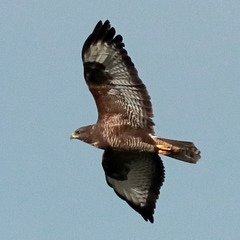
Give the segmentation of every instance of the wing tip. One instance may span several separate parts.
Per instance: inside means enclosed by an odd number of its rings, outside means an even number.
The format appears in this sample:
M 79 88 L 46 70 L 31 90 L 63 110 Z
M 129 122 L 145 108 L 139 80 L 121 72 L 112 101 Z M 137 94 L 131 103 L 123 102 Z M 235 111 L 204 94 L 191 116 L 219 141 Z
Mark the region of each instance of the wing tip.
M 154 216 L 153 218 L 154 211 L 153 213 L 147 214 L 145 215 L 141 214 L 145 221 L 148 222 L 148 221 L 153 224 L 154 222 Z
M 101 19 L 96 25 L 93 31 L 88 37 L 85 42 L 82 49 L 82 58 L 84 57 L 84 53 L 87 52 L 87 51 L 91 45 L 98 41 L 107 42 L 111 42 L 116 45 L 115 46 L 116 48 L 121 49 L 125 46 L 123 42 L 123 37 L 120 35 L 119 34 L 115 36 L 116 32 L 115 28 L 111 26 L 109 19 L 108 21 L 107 19 L 104 23 Z
M 153 205 L 154 206 L 150 205 L 147 205 L 144 207 L 137 205 L 133 204 L 132 202 L 125 199 L 121 196 L 120 197 L 118 193 L 117 195 L 121 198 L 124 199 L 129 205 L 131 207 L 137 212 L 141 215 L 146 222 L 154 223 L 154 212 L 156 205 L 156 200 Z

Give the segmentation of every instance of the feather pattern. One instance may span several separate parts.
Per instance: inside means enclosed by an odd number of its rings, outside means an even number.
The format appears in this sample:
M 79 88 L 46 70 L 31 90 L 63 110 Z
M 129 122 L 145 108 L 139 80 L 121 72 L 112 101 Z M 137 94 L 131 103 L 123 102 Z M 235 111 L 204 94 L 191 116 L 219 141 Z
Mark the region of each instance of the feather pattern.
M 148 220 L 153 223 L 154 220 L 153 215 L 155 207 L 156 201 L 158 198 L 160 192 L 159 190 L 163 183 L 164 179 L 164 167 L 160 158 L 157 153 L 141 152 L 122 152 L 111 150 L 105 150 L 102 163 L 104 168 L 107 182 L 114 190 L 119 197 L 123 199 L 134 209 L 141 214 L 146 221 Z
M 111 27 L 109 21 L 106 21 L 103 25 L 101 20 L 96 26 L 92 34 L 88 38 L 83 46 L 82 55 L 84 66 L 84 75 L 89 88 L 95 99 L 99 115 L 98 121 L 107 122 L 111 121 L 110 117 L 114 119 L 115 124 L 131 126 L 137 128 L 146 128 L 149 133 L 153 133 L 153 126 L 154 124 L 152 120 L 153 114 L 150 98 L 145 86 L 138 76 L 138 73 L 126 51 L 120 35 L 115 36 L 115 29 Z

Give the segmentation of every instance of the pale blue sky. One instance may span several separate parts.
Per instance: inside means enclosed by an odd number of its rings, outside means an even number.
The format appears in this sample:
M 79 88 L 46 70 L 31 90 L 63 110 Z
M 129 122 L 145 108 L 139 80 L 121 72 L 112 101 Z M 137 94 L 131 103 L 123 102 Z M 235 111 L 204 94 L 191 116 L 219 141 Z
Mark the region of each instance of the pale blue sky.
M 9 240 L 20 240 L 112 239 L 116 240 L 129 239 L 207 240 L 211 239 L 240 239 L 240 158 L 240 27 L 240 1 L 136 1 L 43 1 L 11 1 L 1 0 L 0 5 L 0 129 L 1 135 L 0 156 L 0 239 Z M 169 138 L 194 141 L 202 153 L 202 158 L 195 166 L 162 156 L 166 171 L 166 179 L 157 204 L 154 224 L 147 223 L 107 186 L 101 164 L 102 151 L 79 141 L 69 141 L 70 134 L 78 127 L 94 123 L 98 117 L 94 101 L 84 81 L 80 51 L 85 40 L 100 19 L 109 21 L 124 38 L 125 45 L 134 63 L 152 98 L 155 116 L 155 130 L 158 135 Z

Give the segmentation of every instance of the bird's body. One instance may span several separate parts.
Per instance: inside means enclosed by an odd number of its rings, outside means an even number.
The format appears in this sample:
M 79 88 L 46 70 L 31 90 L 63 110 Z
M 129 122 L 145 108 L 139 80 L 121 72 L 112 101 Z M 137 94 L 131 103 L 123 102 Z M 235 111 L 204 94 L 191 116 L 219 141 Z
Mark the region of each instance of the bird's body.
M 145 86 L 140 79 L 136 70 L 132 62 L 125 49 L 120 35 L 115 36 L 115 29 L 111 27 L 108 20 L 104 24 L 100 21 L 96 26 L 92 34 L 87 38 L 82 50 L 82 56 L 84 67 L 84 74 L 86 82 L 95 100 L 98 110 L 98 120 L 96 124 L 79 128 L 72 134 L 72 138 L 81 140 L 94 146 L 105 150 L 102 163 L 105 172 L 107 183 L 114 189 L 118 196 L 125 200 L 130 206 L 142 215 L 144 219 L 153 222 L 153 215 L 156 201 L 158 197 L 160 188 L 164 180 L 164 167 L 158 153 L 168 156 L 187 162 L 196 163 L 200 156 L 200 152 L 191 142 L 179 141 L 161 138 L 154 134 L 153 112 L 150 97 Z
M 134 129 L 127 126 L 122 126 L 111 124 L 101 123 L 84 127 L 77 130 L 75 134 L 86 132 L 90 133 L 87 138 L 86 135 L 82 134 L 80 135 L 84 138 L 78 139 L 97 147 L 103 149 L 112 148 L 116 150 L 133 151 L 140 151 L 155 152 L 155 142 L 151 136 L 146 132 L 140 129 Z

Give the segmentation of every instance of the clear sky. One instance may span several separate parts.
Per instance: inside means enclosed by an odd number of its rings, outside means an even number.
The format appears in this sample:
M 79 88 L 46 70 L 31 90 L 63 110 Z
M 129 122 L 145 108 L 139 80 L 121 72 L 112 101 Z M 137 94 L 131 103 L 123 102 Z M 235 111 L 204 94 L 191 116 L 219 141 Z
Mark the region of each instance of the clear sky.
M 58 1 L 34 0 L 11 1 L 1 0 L 0 5 L 0 143 L 0 240 L 21 240 L 112 239 L 116 240 L 129 239 L 172 239 L 185 240 L 240 239 L 240 90 L 240 1 L 142 1 L 138 0 L 106 1 Z M 94 101 L 84 81 L 80 51 L 85 40 L 100 19 L 108 19 L 118 32 L 123 35 L 126 48 L 151 96 L 154 109 L 155 132 L 162 137 L 194 141 L 202 153 L 202 158 L 195 166 L 162 156 L 166 171 L 166 178 L 157 205 L 154 224 L 147 223 L 107 186 L 101 164 L 102 151 L 79 141 L 70 141 L 70 134 L 78 127 L 94 123 L 98 117 Z

